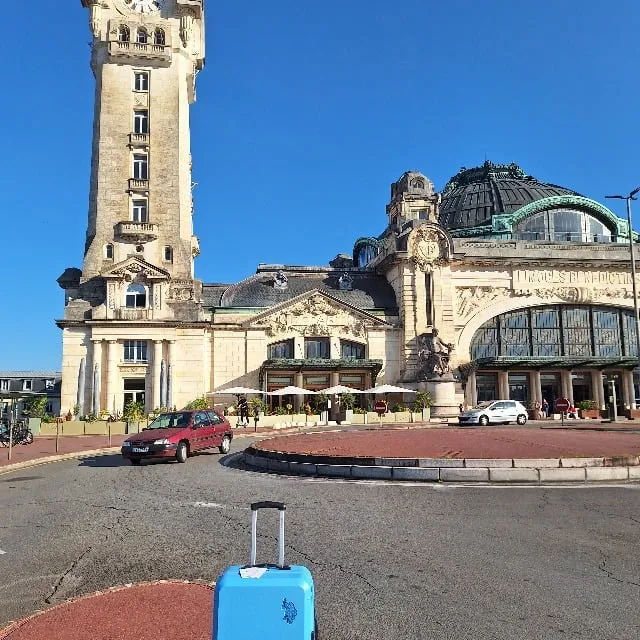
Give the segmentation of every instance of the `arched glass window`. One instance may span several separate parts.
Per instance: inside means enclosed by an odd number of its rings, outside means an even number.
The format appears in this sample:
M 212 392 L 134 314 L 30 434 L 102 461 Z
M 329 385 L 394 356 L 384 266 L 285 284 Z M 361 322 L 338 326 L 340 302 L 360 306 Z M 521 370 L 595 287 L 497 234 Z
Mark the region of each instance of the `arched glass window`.
M 517 239 L 562 242 L 612 242 L 612 231 L 592 215 L 582 211 L 565 209 L 554 209 L 535 214 L 521 221 L 514 230 L 514 234 Z
M 105 246 L 105 259 L 112 260 L 114 259 L 114 249 L 113 244 L 108 244 L 106 245 Z
M 143 44 L 147 44 L 148 42 L 148 33 L 146 29 L 144 28 L 139 28 L 137 31 L 137 37 L 136 39 L 137 43 Z
M 121 42 L 129 42 L 130 40 L 130 31 L 128 26 L 124 25 L 120 25 L 118 29 L 118 40 Z
M 165 31 L 160 28 L 156 28 L 153 35 L 154 40 L 154 44 L 163 46 L 166 44 Z
M 146 291 L 145 287 L 139 284 L 132 283 L 128 286 L 125 297 L 125 306 L 128 308 L 146 308 Z
M 294 346 L 294 342 L 293 339 L 279 342 L 268 345 L 268 359 L 286 358 L 289 359 L 293 358 Z
M 356 359 L 361 360 L 365 359 L 365 345 L 360 343 L 348 341 L 341 341 L 341 358 L 346 359 Z
M 621 308 L 580 305 L 550 305 L 514 311 L 496 316 L 481 326 L 473 338 L 471 349 L 472 360 L 490 360 L 500 358 L 518 359 L 559 358 L 637 358 L 636 325 L 633 311 Z
M 361 244 L 356 250 L 356 258 L 355 262 L 358 267 L 362 268 L 366 267 L 368 263 L 372 261 L 378 254 L 378 248 L 373 244 Z

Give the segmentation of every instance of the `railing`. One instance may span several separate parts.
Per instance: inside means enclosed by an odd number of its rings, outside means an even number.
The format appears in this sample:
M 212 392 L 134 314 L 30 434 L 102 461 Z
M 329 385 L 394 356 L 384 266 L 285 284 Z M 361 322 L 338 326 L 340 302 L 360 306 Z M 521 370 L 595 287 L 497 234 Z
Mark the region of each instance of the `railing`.
M 130 133 L 129 136 L 130 140 L 130 144 L 135 145 L 149 145 L 149 133 Z
M 134 42 L 114 40 L 109 42 L 109 51 L 110 55 L 120 56 L 140 56 L 150 58 L 156 58 L 169 59 L 171 56 L 171 51 L 169 46 L 160 44 Z
M 122 308 L 114 309 L 115 313 L 115 319 L 122 320 L 149 320 L 153 318 L 153 309 L 138 309 Z
M 149 190 L 149 179 L 138 179 L 132 178 L 128 180 L 129 190 L 132 191 L 145 192 Z
M 150 223 L 126 221 L 118 223 L 116 234 L 123 237 L 145 240 L 156 239 L 158 235 L 159 225 Z

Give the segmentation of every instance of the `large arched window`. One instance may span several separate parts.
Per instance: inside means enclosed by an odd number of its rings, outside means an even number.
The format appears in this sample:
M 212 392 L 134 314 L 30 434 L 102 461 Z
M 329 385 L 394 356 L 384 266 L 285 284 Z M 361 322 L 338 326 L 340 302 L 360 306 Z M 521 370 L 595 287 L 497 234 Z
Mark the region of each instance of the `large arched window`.
M 550 305 L 514 311 L 496 316 L 480 327 L 472 341 L 471 354 L 472 360 L 488 360 L 503 358 L 528 360 L 542 358 L 637 358 L 636 327 L 633 311 L 614 307 L 577 305 Z
M 610 242 L 612 238 L 612 231 L 599 220 L 586 212 L 568 209 L 553 209 L 538 213 L 526 218 L 515 227 L 514 234 L 517 239 L 562 242 Z
M 143 44 L 147 44 L 149 39 L 147 30 L 145 28 L 141 27 L 137 29 L 137 35 L 136 39 L 137 43 Z
M 146 291 L 145 287 L 139 284 L 132 283 L 128 287 L 125 296 L 125 306 L 128 308 L 145 308 L 147 299 Z
M 268 345 L 268 359 L 272 359 L 283 358 L 289 359 L 293 358 L 294 344 L 293 339 L 279 342 Z
M 123 42 L 129 42 L 130 40 L 130 31 L 128 26 L 124 25 L 120 25 L 118 29 L 118 41 Z

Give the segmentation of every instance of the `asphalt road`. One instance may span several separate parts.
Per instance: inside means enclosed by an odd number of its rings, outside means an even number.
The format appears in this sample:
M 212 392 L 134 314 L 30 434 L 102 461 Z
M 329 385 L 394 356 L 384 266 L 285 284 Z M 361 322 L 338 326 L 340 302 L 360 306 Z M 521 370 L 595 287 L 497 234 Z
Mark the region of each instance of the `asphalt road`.
M 560 488 L 464 487 L 345 482 L 282 477 L 224 468 L 218 452 L 194 457 L 185 464 L 163 463 L 133 467 L 123 464 L 117 456 L 51 464 L 0 476 L 0 613 L 0 625 L 75 596 L 126 583 L 169 578 L 214 581 L 226 565 L 248 561 L 250 521 L 249 503 L 263 498 L 287 502 L 286 560 L 309 566 L 316 581 L 318 614 L 321 640 L 445 638 L 460 639 L 637 638 L 640 621 L 640 486 Z M 276 514 L 267 512 L 259 521 L 259 562 L 276 558 Z M 245 441 L 234 444 L 233 452 L 249 444 Z

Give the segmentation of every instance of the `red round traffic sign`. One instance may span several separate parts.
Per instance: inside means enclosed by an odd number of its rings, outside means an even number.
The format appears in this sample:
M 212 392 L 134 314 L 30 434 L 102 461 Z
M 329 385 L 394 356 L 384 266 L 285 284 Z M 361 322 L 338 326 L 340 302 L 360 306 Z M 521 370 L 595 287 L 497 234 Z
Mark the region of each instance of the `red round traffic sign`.
M 382 401 L 377 401 L 374 408 L 377 413 L 382 414 L 386 413 L 387 407 L 387 406 L 386 402 Z
M 563 397 L 556 399 L 555 406 L 556 410 L 560 412 L 564 412 L 568 411 L 571 405 L 570 401 L 566 398 Z

